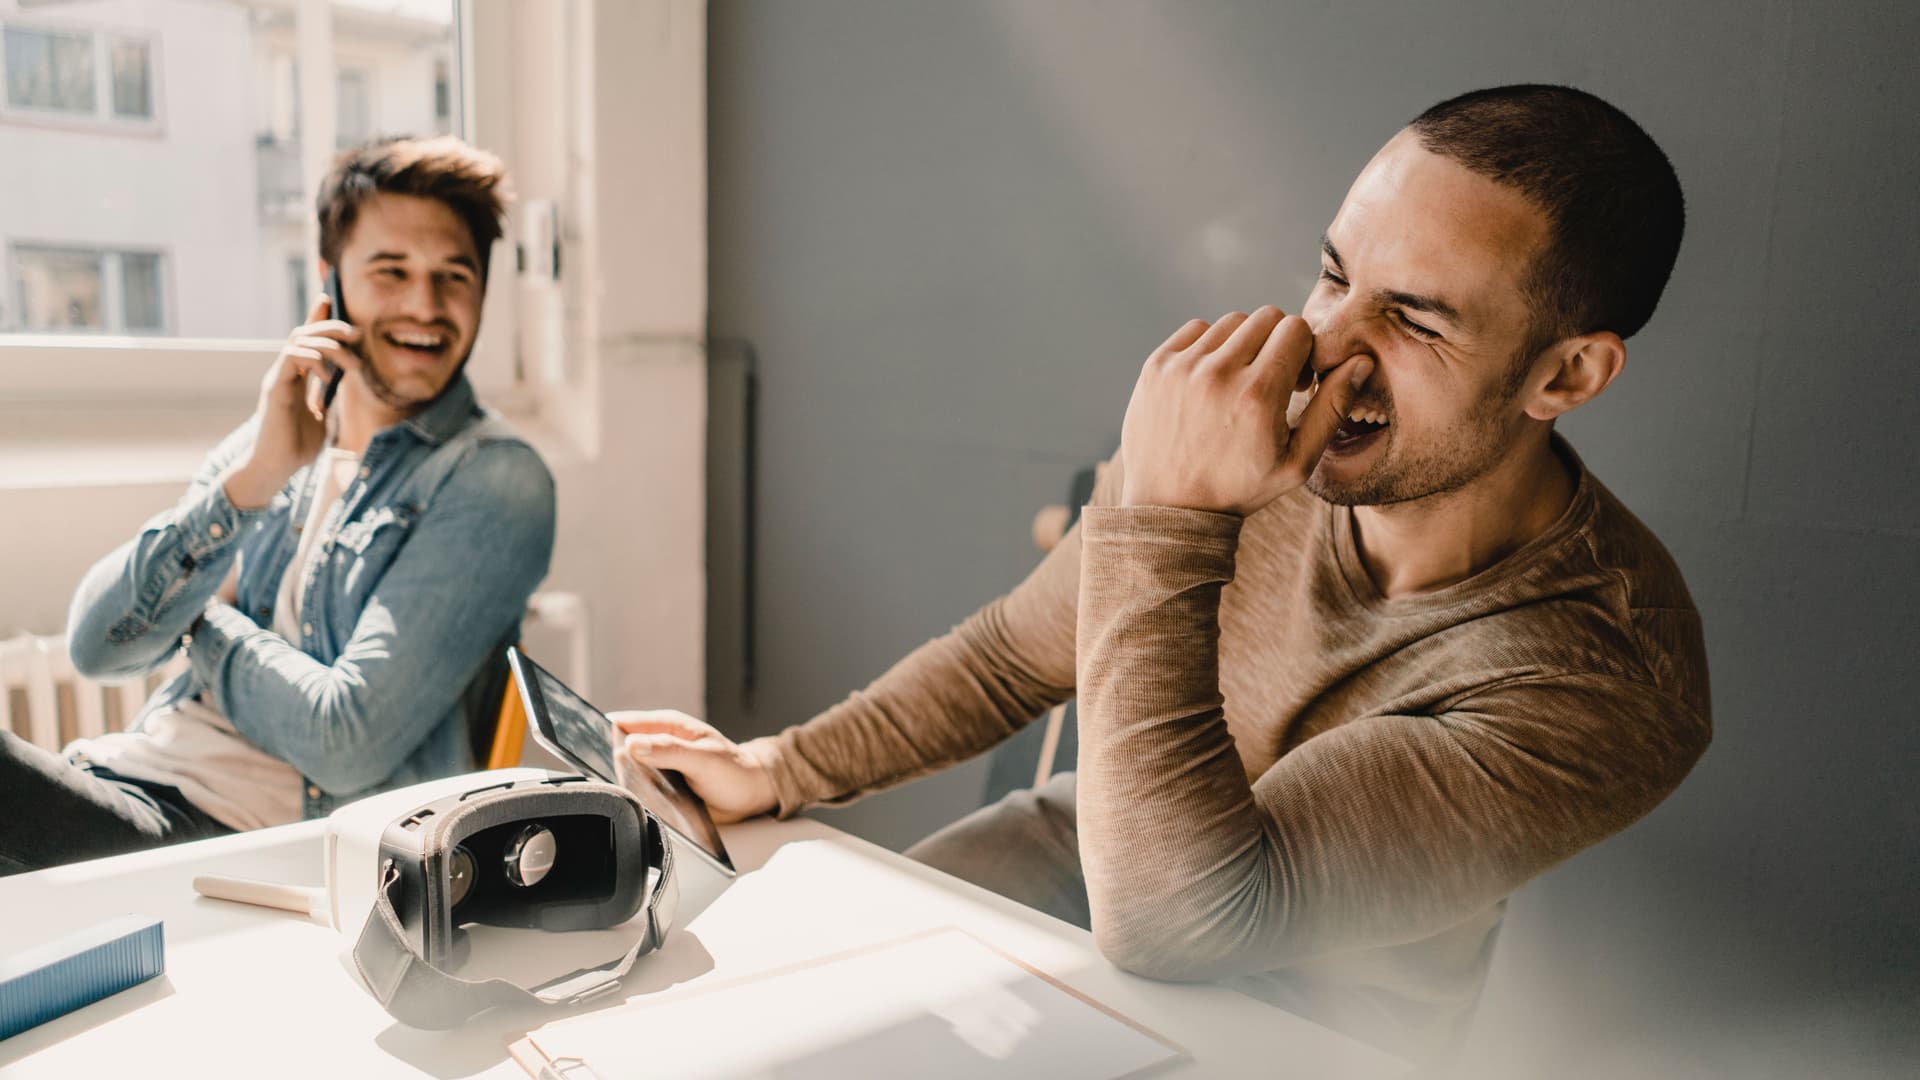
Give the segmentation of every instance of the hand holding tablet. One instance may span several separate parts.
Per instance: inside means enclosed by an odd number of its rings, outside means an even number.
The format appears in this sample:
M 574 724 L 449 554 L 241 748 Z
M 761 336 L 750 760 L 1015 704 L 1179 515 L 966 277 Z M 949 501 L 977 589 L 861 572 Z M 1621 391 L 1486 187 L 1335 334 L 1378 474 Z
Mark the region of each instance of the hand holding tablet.
M 517 649 L 508 649 L 508 660 L 529 719 L 529 728 L 537 742 L 584 775 L 627 788 L 672 834 L 729 877 L 736 872 L 706 805 L 678 772 L 648 767 L 617 751 L 623 736 L 610 719 Z
M 668 772 L 679 772 L 702 799 L 715 823 L 726 824 L 772 812 L 779 806 L 770 768 L 759 752 L 762 739 L 737 744 L 709 723 L 674 710 L 618 711 L 610 717 L 625 739 L 618 744 L 618 758 Z

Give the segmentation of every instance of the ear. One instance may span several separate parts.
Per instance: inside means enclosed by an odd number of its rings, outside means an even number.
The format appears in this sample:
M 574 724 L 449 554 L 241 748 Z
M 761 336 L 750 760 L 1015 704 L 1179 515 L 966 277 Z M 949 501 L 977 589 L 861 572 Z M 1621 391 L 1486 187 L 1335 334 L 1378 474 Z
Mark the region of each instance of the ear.
M 1545 350 L 1535 363 L 1525 385 L 1531 388 L 1523 410 L 1534 420 L 1549 421 L 1584 404 L 1604 391 L 1625 366 L 1625 346 L 1621 338 L 1610 330 L 1565 338 Z

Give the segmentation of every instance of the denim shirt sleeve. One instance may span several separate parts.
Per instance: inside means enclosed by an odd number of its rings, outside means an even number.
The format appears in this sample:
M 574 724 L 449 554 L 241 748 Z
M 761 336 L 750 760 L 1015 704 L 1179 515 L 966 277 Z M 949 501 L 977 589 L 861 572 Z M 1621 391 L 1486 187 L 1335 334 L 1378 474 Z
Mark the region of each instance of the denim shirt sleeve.
M 114 678 L 144 674 L 170 658 L 184 633 L 204 609 L 232 568 L 244 532 L 269 513 L 264 509 L 240 510 L 229 501 L 220 479 L 254 442 L 256 426 L 252 419 L 224 439 L 205 459 L 179 503 L 148 521 L 137 536 L 96 563 L 84 577 L 71 604 L 68 620 L 68 647 L 76 669 L 88 678 Z
M 373 589 L 341 653 L 331 665 L 323 664 L 229 605 L 214 604 L 189 649 L 190 664 L 242 736 L 297 768 L 320 788 L 334 794 L 362 791 L 386 778 L 444 719 L 485 657 L 517 626 L 530 595 L 546 574 L 554 541 L 554 481 L 533 449 L 517 441 L 481 442 L 432 496 L 403 547 Z

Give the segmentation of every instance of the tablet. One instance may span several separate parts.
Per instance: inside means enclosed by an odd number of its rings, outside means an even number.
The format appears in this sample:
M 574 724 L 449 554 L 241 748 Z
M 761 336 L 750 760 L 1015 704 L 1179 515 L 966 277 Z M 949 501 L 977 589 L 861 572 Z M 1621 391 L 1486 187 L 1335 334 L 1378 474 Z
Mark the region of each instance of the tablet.
M 736 871 L 702 800 L 676 770 L 660 770 L 616 756 L 616 748 L 622 736 L 607 717 L 516 648 L 508 648 L 508 660 L 529 719 L 529 729 L 538 743 L 585 775 L 632 791 L 667 829 L 723 873 L 732 876 Z

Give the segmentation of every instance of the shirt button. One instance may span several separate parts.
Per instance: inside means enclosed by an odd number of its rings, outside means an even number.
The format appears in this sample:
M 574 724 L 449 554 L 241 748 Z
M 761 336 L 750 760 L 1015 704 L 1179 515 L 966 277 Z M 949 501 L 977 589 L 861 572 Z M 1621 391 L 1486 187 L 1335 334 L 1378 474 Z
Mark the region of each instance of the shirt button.
M 302 634 L 305 636 L 311 636 L 313 631 L 310 623 L 302 623 Z
M 215 523 L 210 525 L 209 532 L 212 538 L 217 539 L 221 538 L 224 534 L 224 529 L 222 525 Z
M 262 607 L 256 610 L 260 618 L 267 618 L 270 614 L 270 608 Z
M 359 469 L 358 474 L 360 478 L 365 479 L 370 475 L 370 468 L 364 466 Z
M 306 793 L 309 798 L 316 799 L 320 798 L 322 794 L 321 790 L 316 785 L 309 785 L 306 790 Z

